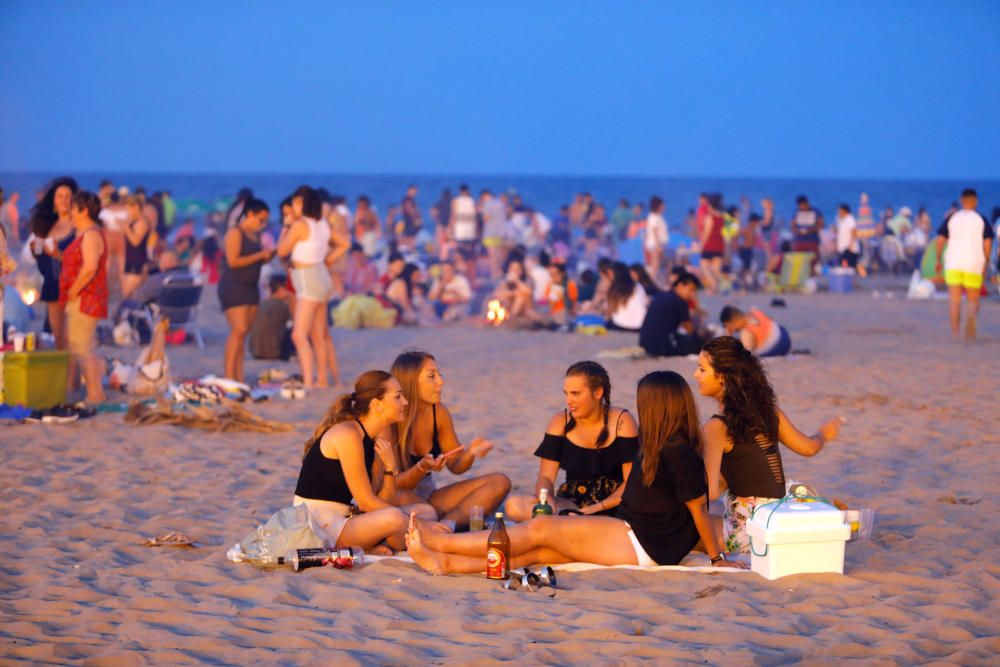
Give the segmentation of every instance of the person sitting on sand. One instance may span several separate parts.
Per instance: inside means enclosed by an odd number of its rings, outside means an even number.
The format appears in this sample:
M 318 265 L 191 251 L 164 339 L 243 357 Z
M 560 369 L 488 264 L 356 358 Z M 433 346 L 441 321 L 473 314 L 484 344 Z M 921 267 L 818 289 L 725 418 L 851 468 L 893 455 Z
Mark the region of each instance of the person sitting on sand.
M 445 262 L 440 265 L 440 276 L 433 284 L 426 297 L 434 304 L 436 315 L 446 322 L 458 320 L 468 314 L 469 306 L 472 296 L 472 289 L 468 278 L 457 271 L 454 262 Z
M 639 332 L 639 344 L 649 356 L 683 356 L 696 353 L 704 340 L 696 330 L 689 305 L 700 286 L 700 281 L 691 273 L 682 273 L 676 280 L 671 290 L 658 294 L 650 303 Z
M 637 283 L 633 277 L 627 265 L 621 262 L 613 262 L 611 269 L 613 279 L 607 294 L 607 305 L 605 313 L 607 329 L 612 330 L 638 332 L 641 327 L 647 313 L 649 302 L 649 298 L 643 286 Z
M 730 336 L 737 337 L 748 350 L 759 357 L 785 356 L 791 352 L 791 339 L 787 330 L 758 309 L 751 309 L 747 314 L 732 305 L 725 305 L 720 314 L 720 320 L 726 332 Z
M 144 396 L 154 396 L 166 391 L 171 381 L 169 361 L 166 354 L 166 333 L 169 328 L 169 321 L 165 318 L 161 318 L 154 327 L 150 344 L 143 348 L 134 365 L 128 365 L 116 359 L 111 361 L 108 382 L 110 387 L 131 395 Z
M 465 447 L 458 440 L 450 411 L 441 401 L 444 380 L 433 356 L 422 351 L 409 351 L 398 355 L 390 370 L 400 384 L 409 406 L 406 417 L 397 428 L 401 471 L 397 479 L 397 500 L 406 503 L 426 502 L 433 506 L 440 518 L 454 521 L 457 527 L 468 527 L 470 508 L 480 505 L 486 514 L 498 508 L 511 489 L 510 479 L 502 473 L 491 473 L 437 487 L 433 474 L 446 466 L 453 475 L 461 475 L 467 472 L 475 462 L 493 451 L 493 444 L 485 438 L 475 437 Z
M 250 352 L 254 359 L 280 359 L 287 362 L 295 352 L 289 327 L 294 305 L 294 295 L 287 288 L 287 277 L 283 274 L 273 274 L 269 280 L 269 290 L 270 296 L 261 302 L 257 315 L 250 329 L 248 340 Z
M 387 372 L 372 369 L 359 376 L 351 393 L 340 395 L 305 444 L 304 456 L 292 504 L 306 506 L 321 535 L 337 547 L 356 546 L 367 550 L 384 542 L 395 551 L 403 548 L 407 517 L 403 509 L 395 507 L 390 501 L 396 493 L 396 462 L 392 444 L 383 439 L 375 440 L 372 436 L 403 420 L 407 404 L 399 383 Z M 405 508 L 431 518 L 437 518 L 432 508 L 425 506 Z M 352 499 L 362 513 L 352 514 Z
M 746 533 L 746 522 L 756 507 L 783 497 L 786 493 L 786 482 L 778 443 L 783 444 L 798 455 L 813 456 L 838 435 L 842 419 L 838 418 L 825 422 L 814 436 L 807 436 L 801 433 L 778 406 L 776 396 L 760 361 L 735 338 L 724 336 L 709 341 L 702 350 L 694 376 L 701 394 L 716 400 L 722 412 L 712 416 L 704 425 L 705 442 L 704 457 L 710 499 L 723 498 L 723 531 L 725 551 L 749 555 L 749 540 Z
M 512 257 L 508 262 L 505 278 L 499 282 L 493 295 L 494 298 L 500 301 L 501 305 L 512 318 L 520 317 L 526 314 L 531 307 L 532 297 L 532 287 L 527 283 L 523 262 L 517 257 Z
M 707 554 L 715 567 L 746 567 L 740 563 L 727 561 L 719 544 L 708 512 L 704 465 L 699 457 L 702 441 L 696 405 L 688 385 L 680 375 L 671 371 L 656 371 L 640 379 L 637 392 L 642 447 L 627 479 L 617 516 L 542 516 L 509 527 L 510 569 L 545 563 L 585 562 L 608 566 L 625 564 L 647 566 L 678 564 L 693 549 Z M 413 515 L 408 535 L 408 553 L 421 568 L 436 574 L 456 572 L 471 573 L 483 571 L 489 533 L 446 534 L 433 530 Z
M 507 513 L 514 521 L 527 520 L 542 488 L 546 490 L 555 511 L 574 510 L 587 514 L 612 514 L 621 501 L 623 482 L 628 476 L 639 447 L 635 422 L 625 409 L 612 406 L 610 378 L 602 365 L 592 361 L 581 361 L 570 366 L 564 378 L 563 389 L 567 408 L 551 417 L 542 442 L 534 453 L 541 460 L 533 496 L 520 495 L 509 498 L 506 505 Z M 561 468 L 566 471 L 565 481 L 555 490 L 555 483 Z

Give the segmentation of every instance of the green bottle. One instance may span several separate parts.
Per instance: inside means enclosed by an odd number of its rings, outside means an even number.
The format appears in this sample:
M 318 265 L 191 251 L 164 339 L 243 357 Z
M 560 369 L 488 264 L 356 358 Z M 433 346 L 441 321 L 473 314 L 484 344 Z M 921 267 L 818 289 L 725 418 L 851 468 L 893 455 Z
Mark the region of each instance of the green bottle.
M 548 490 L 543 488 L 539 493 L 539 502 L 532 508 L 532 518 L 542 515 L 553 515 L 553 508 L 547 501 Z

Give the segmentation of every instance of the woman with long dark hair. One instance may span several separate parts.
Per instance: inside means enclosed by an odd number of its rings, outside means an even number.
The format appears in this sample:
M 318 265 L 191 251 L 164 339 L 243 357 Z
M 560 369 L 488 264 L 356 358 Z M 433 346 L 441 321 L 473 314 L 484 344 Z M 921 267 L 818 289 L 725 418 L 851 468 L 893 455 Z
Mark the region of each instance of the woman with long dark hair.
M 400 383 L 409 406 L 406 416 L 397 428 L 401 472 L 397 481 L 398 488 L 410 493 L 402 493 L 399 498 L 405 502 L 426 502 L 432 505 L 442 519 L 453 520 L 459 528 L 468 526 L 470 508 L 477 505 L 483 507 L 486 513 L 494 511 L 509 493 L 511 486 L 509 478 L 501 473 L 491 473 L 440 486 L 436 484 L 433 474 L 446 466 L 453 475 L 463 475 L 477 462 L 493 450 L 493 443 L 482 437 L 473 438 L 466 446 L 459 442 L 450 411 L 441 401 L 444 380 L 433 355 L 419 351 L 408 351 L 398 355 L 390 371 Z
M 333 404 L 305 444 L 303 460 L 294 496 L 294 505 L 304 504 L 324 537 L 337 546 L 357 546 L 368 549 L 383 542 L 396 551 L 404 548 L 404 535 L 407 523 L 406 513 L 389 502 L 396 493 L 397 468 L 392 443 L 380 438 L 376 441 L 378 434 L 404 418 L 407 403 L 398 382 L 387 372 L 373 369 L 358 376 L 351 393 L 341 395 Z M 352 500 L 360 511 L 357 515 L 352 509 Z
M 718 543 L 707 508 L 704 465 L 699 454 L 701 435 L 696 405 L 688 385 L 680 375 L 671 371 L 656 371 L 640 379 L 637 392 L 641 447 L 625 486 L 617 516 L 542 516 L 510 527 L 511 569 L 542 563 L 588 562 L 603 565 L 627 564 L 645 566 L 678 564 L 692 549 L 706 553 L 714 566 L 738 567 L 742 565 L 727 561 Z M 423 529 L 423 523 L 411 516 L 408 544 L 409 555 L 424 569 L 436 574 L 455 572 L 480 572 L 484 569 L 488 532 L 448 534 Z
M 611 404 L 611 383 L 607 372 L 599 363 L 581 360 L 568 368 L 563 383 L 566 407 L 551 418 L 542 441 L 534 454 L 541 459 L 533 496 L 520 495 L 510 497 L 506 503 L 507 514 L 516 521 L 528 520 L 541 490 L 545 489 L 556 512 L 566 510 L 589 514 L 612 514 L 620 502 L 623 490 L 622 483 L 629 476 L 635 455 L 639 448 L 637 427 L 633 418 L 625 409 Z M 560 469 L 566 470 L 565 481 L 555 488 Z
M 627 265 L 621 262 L 613 262 L 610 269 L 612 277 L 607 296 L 607 325 L 609 329 L 638 332 L 645 318 L 649 303 L 649 298 L 644 288 L 634 280 Z
M 290 255 L 292 264 L 291 277 L 296 296 L 292 335 L 300 365 L 304 384 L 307 389 L 328 386 L 328 348 L 326 342 L 326 306 L 332 290 L 330 275 L 326 263 L 332 229 L 322 216 L 322 201 L 317 191 L 309 186 L 300 186 L 292 196 L 292 218 L 284 222 L 276 253 L 283 258 Z
M 725 547 L 728 552 L 750 554 L 745 525 L 754 508 L 785 496 L 786 482 L 778 444 L 783 444 L 795 453 L 808 457 L 817 454 L 825 444 L 836 437 L 843 420 L 837 417 L 824 423 L 816 434 L 808 436 L 799 431 L 780 408 L 774 391 L 760 361 L 735 338 L 726 336 L 712 339 L 703 347 L 694 376 L 701 394 L 715 399 L 720 409 L 704 425 L 705 443 L 704 459 L 707 473 L 709 499 L 723 497 L 723 526 Z
M 650 300 L 663 291 L 656 283 L 649 274 L 645 266 L 640 263 L 635 263 L 629 266 L 629 272 L 635 282 L 642 286 Z
M 43 279 L 39 300 L 46 304 L 48 323 L 59 349 L 66 349 L 65 329 L 65 311 L 59 304 L 60 298 L 59 287 L 63 253 L 75 239 L 75 231 L 71 210 L 71 201 L 78 188 L 76 181 L 69 177 L 59 177 L 48 184 L 42 197 L 31 210 L 29 220 L 31 236 L 27 239 Z
M 269 217 L 269 208 L 265 202 L 259 199 L 251 199 L 245 202 L 236 224 L 227 230 L 224 240 L 224 268 L 218 286 L 218 297 L 230 328 L 230 333 L 225 344 L 224 361 L 225 376 L 242 382 L 244 378 L 243 368 L 245 341 L 256 317 L 260 299 L 259 279 L 262 266 L 273 257 L 274 252 L 263 248 L 260 235 L 267 225 Z

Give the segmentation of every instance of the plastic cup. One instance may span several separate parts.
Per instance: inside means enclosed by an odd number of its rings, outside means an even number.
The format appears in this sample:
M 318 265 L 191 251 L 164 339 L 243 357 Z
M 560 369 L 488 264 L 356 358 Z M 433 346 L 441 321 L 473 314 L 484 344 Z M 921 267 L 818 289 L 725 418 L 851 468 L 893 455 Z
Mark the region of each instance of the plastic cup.
M 874 526 L 876 513 L 875 510 L 868 508 L 862 508 L 860 514 L 859 539 L 866 540 L 870 539 L 872 535 Z
M 470 532 L 483 531 L 485 526 L 484 521 L 484 506 L 475 505 L 470 508 L 469 523 L 469 528 Z
M 13 334 L 12 340 L 15 353 L 16 352 L 23 352 L 25 345 L 25 334 L 21 332 L 17 332 Z

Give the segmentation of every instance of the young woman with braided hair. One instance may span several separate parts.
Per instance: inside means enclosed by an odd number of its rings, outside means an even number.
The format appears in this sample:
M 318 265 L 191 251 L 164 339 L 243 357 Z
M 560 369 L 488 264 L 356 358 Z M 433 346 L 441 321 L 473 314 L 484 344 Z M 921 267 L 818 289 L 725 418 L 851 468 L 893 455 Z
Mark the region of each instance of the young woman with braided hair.
M 624 480 L 628 478 L 634 458 L 639 449 L 637 425 L 626 409 L 612 406 L 610 379 L 606 370 L 594 361 L 581 361 L 570 366 L 564 379 L 563 390 L 567 407 L 551 418 L 542 442 L 534 453 L 541 461 L 533 496 L 520 495 L 509 497 L 506 505 L 507 515 L 516 521 L 528 520 L 541 490 L 546 489 L 554 511 L 612 515 L 621 501 Z M 555 484 L 560 468 L 566 471 L 566 480 L 555 490 Z
M 340 396 L 333 404 L 320 424 L 306 442 L 303 461 L 295 491 L 294 505 L 305 504 L 323 536 L 336 546 L 357 546 L 367 549 L 384 542 L 393 550 L 405 549 L 404 536 L 407 524 L 407 510 L 417 511 L 420 515 L 437 518 L 430 506 L 397 508 L 390 501 L 396 493 L 396 467 L 393 447 L 388 441 L 371 437 L 404 419 L 407 403 L 399 384 L 388 372 L 373 370 L 359 375 L 352 393 Z M 352 499 L 361 513 L 352 514 Z
M 726 336 L 713 339 L 703 347 L 694 376 L 701 394 L 716 400 L 721 410 L 704 424 L 705 449 L 704 458 L 710 500 L 723 497 L 723 539 L 726 552 L 748 555 L 750 551 L 745 524 L 755 507 L 782 497 L 786 494 L 786 482 L 778 442 L 801 456 L 813 456 L 838 435 L 843 419 L 839 417 L 825 422 L 816 434 L 808 436 L 799 431 L 779 407 L 775 394 L 760 360 L 745 348 L 739 339 Z

